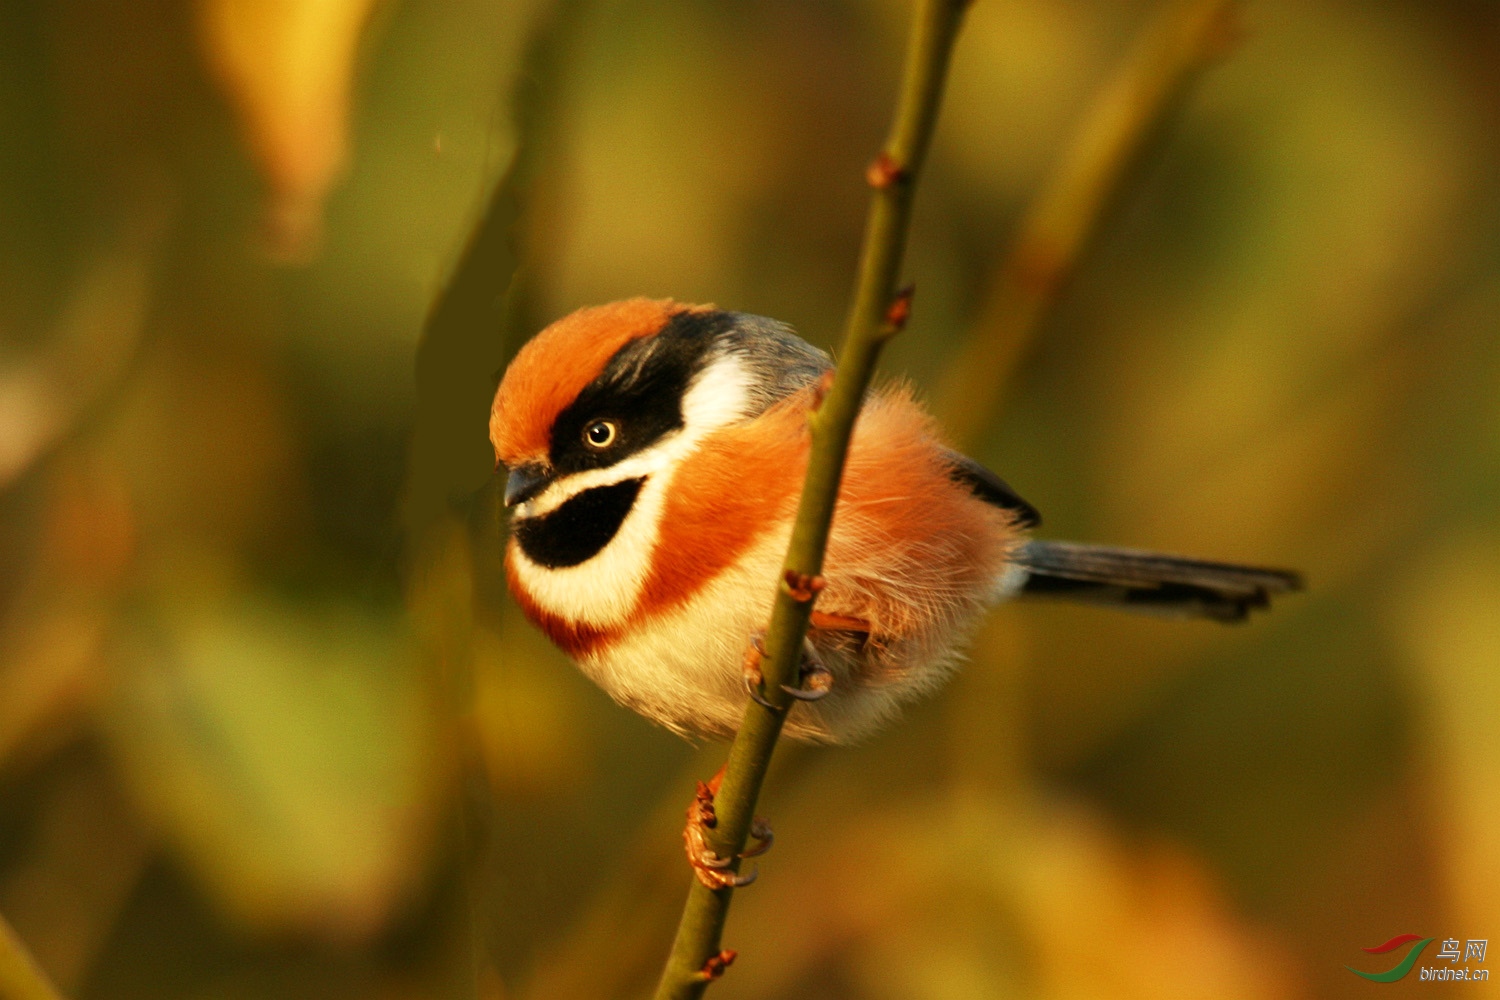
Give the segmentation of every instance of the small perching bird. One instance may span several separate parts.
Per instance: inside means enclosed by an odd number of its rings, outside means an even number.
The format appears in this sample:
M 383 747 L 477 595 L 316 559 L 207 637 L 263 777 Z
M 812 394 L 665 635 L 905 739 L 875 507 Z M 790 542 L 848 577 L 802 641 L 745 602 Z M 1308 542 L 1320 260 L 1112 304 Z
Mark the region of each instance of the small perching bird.
M 522 348 L 501 379 L 489 429 L 498 461 L 508 469 L 504 503 L 515 509 L 506 559 L 509 586 L 526 615 L 616 700 L 683 736 L 731 736 L 760 681 L 752 649 L 769 619 L 808 460 L 808 421 L 832 362 L 774 319 L 663 300 L 634 299 L 576 312 L 550 325 Z M 892 717 L 904 703 L 939 686 L 955 670 L 968 637 L 986 607 L 1016 595 L 1065 597 L 1146 611 L 1234 621 L 1301 583 L 1296 574 L 1085 544 L 1029 540 L 1038 512 L 996 476 L 945 446 L 932 419 L 902 386 L 887 386 L 868 395 L 851 440 L 808 638 L 809 689 L 785 721 L 789 736 L 831 742 L 856 740 Z

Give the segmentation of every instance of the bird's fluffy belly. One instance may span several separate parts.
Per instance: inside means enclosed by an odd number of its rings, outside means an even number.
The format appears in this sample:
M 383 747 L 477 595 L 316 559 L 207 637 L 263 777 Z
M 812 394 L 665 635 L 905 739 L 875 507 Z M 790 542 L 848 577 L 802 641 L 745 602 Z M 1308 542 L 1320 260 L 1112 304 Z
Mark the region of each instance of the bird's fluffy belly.
M 788 532 L 772 531 L 711 582 L 681 605 L 650 615 L 602 646 L 578 658 L 579 666 L 614 699 L 684 736 L 731 734 L 737 729 L 746 696 L 741 679 L 742 656 L 752 635 L 767 624 L 775 597 L 774 582 Z
M 580 668 L 616 700 L 683 736 L 731 736 L 738 729 L 748 699 L 742 677 L 744 656 L 752 637 L 769 623 L 776 590 L 774 585 L 787 542 L 787 531 L 777 531 L 760 540 L 748 554 L 684 604 L 654 616 L 579 659 Z M 821 659 L 834 675 L 833 692 L 817 704 L 794 704 L 784 730 L 791 737 L 827 742 L 844 742 L 862 737 L 898 712 L 900 704 L 943 683 L 960 660 L 954 647 L 966 636 L 970 623 L 933 623 L 931 627 L 899 641 L 857 648 L 844 637 L 814 631 L 811 635 Z

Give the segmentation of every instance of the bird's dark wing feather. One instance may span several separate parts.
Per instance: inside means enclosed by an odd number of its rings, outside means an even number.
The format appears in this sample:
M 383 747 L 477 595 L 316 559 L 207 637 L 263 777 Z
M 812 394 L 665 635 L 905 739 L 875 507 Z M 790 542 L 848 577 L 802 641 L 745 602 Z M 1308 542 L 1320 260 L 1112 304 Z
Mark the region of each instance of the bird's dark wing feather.
M 1037 509 L 1021 497 L 1006 483 L 991 471 L 972 459 L 954 452 L 949 452 L 952 479 L 968 486 L 977 497 L 994 506 L 1011 511 L 1015 515 L 1017 525 L 1024 528 L 1034 527 L 1041 523 L 1041 517 Z

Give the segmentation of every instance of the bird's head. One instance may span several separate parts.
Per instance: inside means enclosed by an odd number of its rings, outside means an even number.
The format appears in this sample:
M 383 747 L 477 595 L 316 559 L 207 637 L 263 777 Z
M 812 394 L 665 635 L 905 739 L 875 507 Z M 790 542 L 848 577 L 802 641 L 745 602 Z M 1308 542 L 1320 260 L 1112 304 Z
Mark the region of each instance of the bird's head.
M 490 433 L 498 462 L 508 469 L 504 503 L 514 509 L 516 538 L 530 562 L 551 569 L 578 565 L 605 548 L 655 478 L 661 478 L 711 431 L 751 417 L 816 380 L 829 365 L 828 359 L 772 319 L 664 300 L 633 299 L 578 311 L 548 326 L 520 350 L 501 381 L 491 412 Z

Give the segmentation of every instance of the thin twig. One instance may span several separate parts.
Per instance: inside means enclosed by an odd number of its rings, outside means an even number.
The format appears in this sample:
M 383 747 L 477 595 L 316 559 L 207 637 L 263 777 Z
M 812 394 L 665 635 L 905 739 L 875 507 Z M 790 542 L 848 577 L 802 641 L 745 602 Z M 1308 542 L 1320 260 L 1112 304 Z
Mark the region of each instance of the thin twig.
M 937 395 L 937 413 L 955 443 L 968 447 L 993 420 L 1011 374 L 1115 202 L 1164 127 L 1204 71 L 1231 47 L 1238 33 L 1238 4 L 1233 0 L 1175 0 L 1152 22 L 1121 69 L 1100 92 L 1044 188 L 1034 198 L 969 341 L 957 352 Z
M 709 833 L 711 847 L 720 858 L 736 858 L 745 848 L 758 795 L 791 700 L 781 685 L 796 683 L 813 600 L 798 600 L 793 592 L 806 589 L 800 582 L 820 574 L 850 436 L 883 343 L 904 324 L 911 293 L 897 293 L 897 278 L 905 245 L 916 181 L 934 131 L 947 71 L 967 0 L 921 0 L 915 13 L 899 100 L 890 137 L 866 176 L 875 189 L 867 222 L 856 290 L 834 381 L 810 420 L 811 441 L 808 470 L 765 645 L 763 688 L 771 707 L 748 703 L 715 800 L 717 823 Z M 710 889 L 694 880 L 656 996 L 660 1000 L 698 997 L 719 970 L 720 939 L 733 889 Z
M 62 995 L 39 966 L 8 922 L 0 914 L 0 1000 L 62 1000 Z

